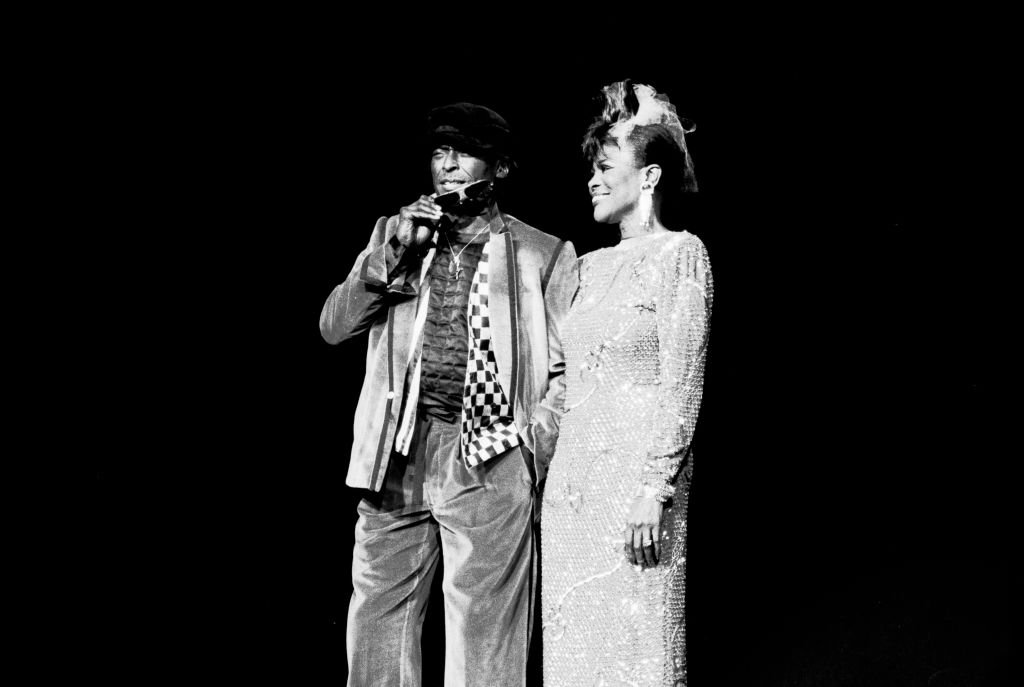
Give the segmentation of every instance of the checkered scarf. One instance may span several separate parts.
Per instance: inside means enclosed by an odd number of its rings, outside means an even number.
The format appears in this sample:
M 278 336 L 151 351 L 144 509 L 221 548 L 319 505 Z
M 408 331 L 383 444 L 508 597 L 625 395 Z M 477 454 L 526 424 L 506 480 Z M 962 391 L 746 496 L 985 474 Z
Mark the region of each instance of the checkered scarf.
M 467 465 L 474 467 L 518 445 L 520 441 L 510 404 L 499 384 L 496 360 L 492 347 L 488 307 L 489 279 L 489 241 L 484 247 L 469 295 L 469 331 L 470 341 L 463 400 L 462 427 L 462 452 Z

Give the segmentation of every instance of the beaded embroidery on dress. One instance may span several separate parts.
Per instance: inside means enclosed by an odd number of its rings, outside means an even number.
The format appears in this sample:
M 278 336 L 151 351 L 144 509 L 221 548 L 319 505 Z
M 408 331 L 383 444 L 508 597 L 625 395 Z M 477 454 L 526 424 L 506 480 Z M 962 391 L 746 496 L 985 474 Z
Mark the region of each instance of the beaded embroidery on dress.
M 684 606 L 687 501 L 692 464 L 690 444 L 700 404 L 713 286 L 709 260 L 703 242 L 688 232 L 663 232 L 624 240 L 616 246 L 592 252 L 582 258 L 580 288 L 561 329 L 567 378 L 565 405 L 556 452 L 548 474 L 542 520 L 544 681 L 547 686 L 652 685 L 686 685 Z M 655 488 L 664 502 L 662 558 L 657 567 L 641 570 L 627 563 L 623 551 L 623 533 L 631 499 L 643 488 Z

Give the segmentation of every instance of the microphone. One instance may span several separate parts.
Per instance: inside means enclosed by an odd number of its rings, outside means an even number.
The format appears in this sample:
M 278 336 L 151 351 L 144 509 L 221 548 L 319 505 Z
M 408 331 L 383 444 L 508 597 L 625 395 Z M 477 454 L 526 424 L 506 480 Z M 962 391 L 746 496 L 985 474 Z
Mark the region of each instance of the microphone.
M 429 228 L 432 235 L 439 231 L 446 231 L 453 224 L 453 220 L 447 215 L 457 215 L 465 217 L 479 215 L 490 204 L 493 188 L 493 181 L 484 179 L 472 182 L 441 194 L 432 194 L 430 198 L 439 205 L 444 213 L 439 220 L 419 219 L 415 220 L 415 225 Z
M 493 182 L 487 179 L 473 182 L 439 195 L 431 196 L 432 200 L 446 213 L 459 214 L 478 214 L 480 210 L 489 203 L 493 189 Z

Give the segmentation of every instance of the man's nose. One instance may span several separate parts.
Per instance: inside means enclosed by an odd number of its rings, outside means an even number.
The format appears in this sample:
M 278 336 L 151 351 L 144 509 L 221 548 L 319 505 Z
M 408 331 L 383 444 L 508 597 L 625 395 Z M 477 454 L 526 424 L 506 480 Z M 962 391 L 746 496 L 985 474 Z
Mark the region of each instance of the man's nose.
M 459 168 L 458 159 L 458 152 L 453 150 L 446 151 L 443 161 L 443 169 L 447 171 L 453 171 Z
M 592 176 L 588 182 L 588 188 L 592 195 L 594 190 L 600 186 L 600 182 L 598 173 L 596 171 Z

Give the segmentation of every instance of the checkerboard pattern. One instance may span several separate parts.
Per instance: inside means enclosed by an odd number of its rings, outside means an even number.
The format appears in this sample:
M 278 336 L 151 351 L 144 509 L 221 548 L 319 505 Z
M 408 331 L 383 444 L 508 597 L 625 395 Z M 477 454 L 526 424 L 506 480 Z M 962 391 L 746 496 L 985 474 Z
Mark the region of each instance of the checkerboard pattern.
M 462 443 L 463 455 L 470 468 L 478 465 L 518 445 L 521 441 L 514 421 L 511 407 L 499 384 L 496 361 L 491 345 L 488 303 L 488 243 L 484 243 L 483 251 L 469 295 L 469 332 L 471 338 L 463 400 L 462 427 Z

